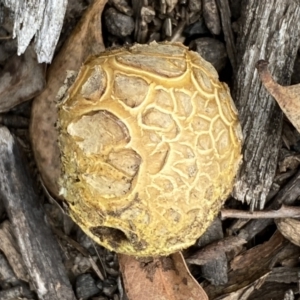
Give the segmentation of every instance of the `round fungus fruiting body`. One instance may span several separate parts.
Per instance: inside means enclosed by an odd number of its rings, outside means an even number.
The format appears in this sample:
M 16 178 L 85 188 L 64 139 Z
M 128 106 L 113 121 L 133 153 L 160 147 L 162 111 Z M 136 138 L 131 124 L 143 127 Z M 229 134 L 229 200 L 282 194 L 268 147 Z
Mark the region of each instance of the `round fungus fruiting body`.
M 198 55 L 180 44 L 152 43 L 148 45 L 135 45 L 131 47 L 108 51 L 88 59 L 81 69 L 77 78 L 66 97 L 59 106 L 59 138 L 63 171 L 60 181 L 62 194 L 68 203 L 71 217 L 92 239 L 111 250 L 121 253 L 138 256 L 150 256 L 167 255 L 192 245 L 198 237 L 202 235 L 219 211 L 223 202 L 231 192 L 235 175 L 241 159 L 241 132 L 236 111 L 226 84 L 219 82 L 215 69 Z

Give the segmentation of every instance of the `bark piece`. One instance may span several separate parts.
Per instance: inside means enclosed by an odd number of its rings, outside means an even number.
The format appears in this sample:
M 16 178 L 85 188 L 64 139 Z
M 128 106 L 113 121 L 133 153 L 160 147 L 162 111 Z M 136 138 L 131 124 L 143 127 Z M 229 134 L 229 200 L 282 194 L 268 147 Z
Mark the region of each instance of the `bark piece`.
M 286 245 L 273 259 L 272 267 L 278 266 L 279 265 L 285 267 L 293 268 L 297 267 L 299 262 L 300 248 L 297 246 L 291 243 L 287 243 Z
M 27 282 L 29 281 L 28 275 L 18 247 L 16 243 L 15 238 L 12 231 L 11 224 L 7 221 L 6 221 L 1 224 L 0 229 L 0 242 L 1 240 L 0 248 L 1 250 L 5 255 L 14 271 L 15 275 L 16 273 L 17 278 Z
M 268 275 L 269 274 L 265 274 L 250 284 L 235 291 L 220 297 L 219 297 L 214 300 L 241 300 L 248 299 L 248 298 L 254 290 L 261 288 L 261 287 L 264 283 Z
M 166 257 L 138 260 L 131 256 L 123 255 L 119 255 L 119 262 L 122 273 L 126 292 L 130 300 L 153 300 L 151 299 L 168 300 L 170 299 L 175 300 L 187 299 L 194 300 L 208 300 L 207 296 L 202 288 L 192 276 L 188 270 L 181 253 L 178 252 L 170 256 Z
M 50 300 L 75 299 L 71 286 L 64 269 L 58 246 L 50 230 L 44 220 L 44 215 L 37 196 L 34 189 L 32 180 L 26 167 L 19 149 L 13 137 L 5 127 L 0 127 L 0 196 L 3 200 L 7 213 L 12 224 L 15 235 L 23 260 L 40 299 Z
M 294 154 L 287 156 L 282 159 L 283 160 L 279 162 L 279 171 L 283 173 L 283 172 L 287 172 L 289 170 L 294 170 L 298 168 L 300 164 L 300 154 L 296 155 L 297 154 Z
M 210 299 L 214 299 L 228 293 L 236 292 L 254 282 L 263 276 L 269 273 L 276 261 L 274 259 L 284 246 L 289 242 L 277 231 L 268 241 L 264 243 L 248 250 L 235 257 L 235 258 L 231 263 L 231 270 L 228 274 L 228 284 L 221 286 L 208 285 L 205 289 Z M 240 299 L 249 299 L 247 298 L 237 298 Z M 268 297 L 264 299 L 270 299 Z
M 231 63 L 233 69 L 236 69 L 236 51 L 235 42 L 232 30 L 231 19 L 231 14 L 229 5 L 228 0 L 217 0 L 217 3 L 220 11 L 220 15 L 222 27 L 226 44 L 227 54 Z
M 45 65 L 38 64 L 33 47 L 28 47 L 24 54 L 20 56 L 15 55 L 8 59 L 0 73 L 0 112 L 6 112 L 15 106 L 34 97 L 41 92 L 45 85 L 44 73 L 45 69 Z
M 276 221 L 276 224 L 278 229 L 286 239 L 287 239 L 294 244 L 300 247 L 300 221 L 295 219 L 289 218 L 284 218 Z
M 201 267 L 201 272 L 203 277 L 215 285 L 219 285 L 226 284 L 228 280 L 227 273 L 228 272 L 227 265 L 227 259 L 226 255 L 224 251 L 221 246 L 218 252 L 214 259 L 212 259 L 205 263 Z M 211 243 L 218 241 L 224 237 L 221 220 L 217 217 L 210 226 L 202 236 L 198 239 L 197 245 L 201 247 L 209 245 Z M 218 248 L 217 246 L 212 248 Z M 208 250 L 207 254 L 210 252 Z
M 146 1 L 136 0 L 132 0 L 133 14 L 133 15 L 135 19 L 134 40 L 139 43 L 142 43 L 146 41 L 148 32 L 148 24 L 144 22 L 143 21 L 141 14 L 142 8 L 148 3 L 147 0 Z
M 299 274 L 299 268 L 281 267 L 276 267 L 278 268 L 273 268 L 271 272 L 269 274 L 266 280 L 266 281 L 271 282 L 290 283 L 297 283 L 299 279 L 298 272 Z
M 281 249 L 284 243 L 284 239 L 282 235 L 277 231 L 271 238 L 270 240 L 264 243 L 254 247 L 250 249 L 238 256 L 234 258 L 230 265 L 233 270 L 243 269 L 247 269 L 251 265 L 253 265 L 253 261 L 259 261 L 257 260 L 266 261 L 264 260 L 270 261 L 272 257 L 271 254 L 273 253 L 277 253 L 279 248 L 280 249 Z M 259 266 L 255 264 L 254 268 L 259 268 L 262 266 Z M 266 263 L 265 268 L 269 265 Z
M 58 133 L 55 126 L 57 120 L 56 99 L 59 90 L 63 85 L 67 75 L 67 71 L 77 72 L 87 57 L 91 55 L 96 54 L 104 50 L 101 27 L 101 13 L 107 0 L 95 0 L 87 10 L 72 34 L 66 42 L 50 67 L 47 75 L 48 79 L 46 88 L 33 102 L 30 129 L 30 133 L 35 157 L 37 165 L 45 185 L 50 191 L 54 195 L 58 196 L 59 187 L 57 181 L 61 173 L 60 164 L 60 153 L 58 145 Z
M 2 289 L 5 283 L 5 285 L 9 285 L 16 286 L 19 282 L 11 266 L 5 256 L 1 253 L 0 254 L 0 276 L 1 280 L 0 285 Z M 3 241 L 1 238 L 1 242 L 3 243 Z
M 246 300 L 264 300 L 268 299 L 277 300 L 295 300 L 298 298 L 295 298 L 293 292 L 292 293 L 292 298 L 290 298 L 291 294 L 290 292 L 294 290 L 296 292 L 297 288 L 296 284 L 289 284 L 269 282 L 265 282 L 261 287 L 262 288 L 254 290 L 250 297 Z M 287 291 L 291 291 L 287 293 Z M 288 294 L 288 299 L 287 297 Z
M 26 290 L 24 294 L 24 288 L 21 286 L 16 286 L 9 289 L 1 290 L 0 293 L 0 299 L 3 300 L 21 299 L 24 299 L 23 296 L 28 296 L 25 294 L 29 292 L 27 291 Z M 34 296 L 33 294 L 29 295 L 33 298 Z
M 10 8 L 15 15 L 14 18 L 14 25 L 13 38 L 17 37 L 18 43 L 18 55 L 24 53 L 30 42 L 35 37 L 34 42 L 35 46 L 34 46 L 38 56 L 38 60 L 41 64 L 43 62 L 50 63 L 52 59 L 57 42 L 59 38 L 63 22 L 67 4 L 67 0 L 33 0 L 29 1 L 21 0 L 5 0 L 4 5 Z
M 202 0 L 203 2 L 203 15 L 206 25 L 210 32 L 214 35 L 219 35 L 221 31 L 221 25 L 220 18 L 218 10 L 216 3 L 216 0 Z
M 297 2 L 276 0 L 266 1 L 252 0 L 244 2 L 243 12 L 241 18 L 243 22 L 237 42 L 237 62 L 238 68 L 235 76 L 233 94 L 233 98 L 238 109 L 245 139 L 243 150 L 244 161 L 238 174 L 233 194 L 235 198 L 251 204 L 251 210 L 263 208 L 275 174 L 282 124 L 282 114 L 279 109 L 265 89 L 261 85 L 255 67 L 256 62 L 263 57 L 269 60 L 274 76 L 283 84 L 289 84 L 293 67 L 300 41 L 298 37 L 300 30 L 298 23 L 300 16 L 300 7 Z

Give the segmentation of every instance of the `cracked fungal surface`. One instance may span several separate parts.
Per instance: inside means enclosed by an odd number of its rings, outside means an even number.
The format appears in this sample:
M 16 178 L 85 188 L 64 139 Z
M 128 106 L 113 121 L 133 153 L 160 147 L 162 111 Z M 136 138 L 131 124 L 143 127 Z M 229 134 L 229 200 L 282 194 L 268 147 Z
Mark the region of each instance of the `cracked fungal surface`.
M 236 111 L 227 86 L 219 81 L 217 73 L 212 66 L 198 55 L 179 44 L 160 44 L 152 43 L 148 45 L 138 45 L 102 53 L 98 56 L 90 58 L 81 69 L 77 78 L 63 102 L 59 106 L 60 147 L 63 171 L 60 181 L 62 193 L 69 205 L 71 216 L 91 238 L 100 244 L 114 251 L 138 256 L 166 255 L 189 246 L 204 232 L 218 212 L 223 202 L 231 191 L 235 174 L 241 159 L 241 132 Z

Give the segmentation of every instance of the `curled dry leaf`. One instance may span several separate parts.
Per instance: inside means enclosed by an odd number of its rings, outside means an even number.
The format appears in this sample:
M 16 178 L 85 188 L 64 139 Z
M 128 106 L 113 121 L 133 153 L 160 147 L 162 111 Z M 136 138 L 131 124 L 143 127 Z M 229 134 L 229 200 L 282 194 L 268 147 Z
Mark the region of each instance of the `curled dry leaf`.
M 43 90 L 45 83 L 44 73 L 45 71 L 45 66 L 38 63 L 34 49 L 30 46 L 23 55 L 19 56 L 17 54 L 8 59 L 3 69 L 0 74 L 0 112 L 6 112 L 15 106 L 34 97 Z
M 291 218 L 283 218 L 281 219 L 275 220 L 275 222 L 277 226 L 278 229 L 284 237 L 294 244 L 300 247 L 300 220 L 295 219 Z
M 54 195 L 58 196 L 59 189 L 57 179 L 60 175 L 60 162 L 59 157 L 60 153 L 57 142 L 58 138 L 58 134 L 55 125 L 57 120 L 56 99 L 59 90 L 63 85 L 68 72 L 72 71 L 77 72 L 82 64 L 89 56 L 100 52 L 104 50 L 101 27 L 101 15 L 103 8 L 107 1 L 105 0 L 95 0 L 87 10 L 75 29 L 50 67 L 47 75 L 48 79 L 46 88 L 33 102 L 31 119 L 30 132 L 36 162 L 45 185 L 50 191 Z
M 288 86 L 282 86 L 275 82 L 270 73 L 268 69 L 268 62 L 263 60 L 259 60 L 256 65 L 258 71 L 263 84 L 268 91 L 275 99 L 284 113 L 297 130 L 300 132 L 300 84 Z
M 180 300 L 184 299 L 195 300 L 208 300 L 208 297 L 202 288 L 189 272 L 181 253 L 179 252 L 166 257 L 144 259 L 136 259 L 132 256 L 123 255 L 119 255 L 120 266 L 123 276 L 124 283 L 127 295 L 130 300 Z

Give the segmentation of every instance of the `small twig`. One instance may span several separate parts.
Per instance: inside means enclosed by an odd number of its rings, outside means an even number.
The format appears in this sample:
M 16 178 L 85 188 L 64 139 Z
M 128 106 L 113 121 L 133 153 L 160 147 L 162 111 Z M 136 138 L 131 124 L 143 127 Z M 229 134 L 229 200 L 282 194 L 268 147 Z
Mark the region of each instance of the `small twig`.
M 106 280 L 107 276 L 107 275 L 104 262 L 103 261 L 100 254 L 99 253 L 96 246 L 95 247 L 95 243 L 92 244 L 97 256 L 99 260 L 100 265 L 101 265 L 103 273 L 102 277 L 104 277 Z M 102 278 L 99 275 L 98 275 L 100 279 Z
M 9 36 L 0 36 L 0 40 L 7 40 L 12 39 L 12 35 L 7 35 Z
M 182 33 L 186 25 L 186 21 L 181 21 L 176 28 L 171 37 L 169 40 L 172 42 L 180 41 L 181 36 L 182 38 Z
M 254 212 L 231 209 L 222 209 L 221 212 L 221 219 L 223 220 L 227 218 L 253 219 L 284 218 L 299 218 L 300 216 L 300 207 L 282 205 L 281 209 L 276 210 L 262 211 L 252 211 Z
M 52 221 L 48 219 L 48 220 L 51 226 L 52 231 L 59 237 L 65 241 L 85 257 L 89 257 L 90 255 L 90 254 L 86 248 L 85 248 L 77 242 L 65 234 L 59 229 L 54 226 Z
M 91 265 L 93 269 L 98 276 L 102 281 L 106 278 L 106 274 L 103 275 L 102 273 L 95 262 L 92 258 L 90 254 L 87 249 L 82 246 L 77 242 L 65 234 L 59 229 L 54 226 L 52 221 L 50 220 L 49 220 L 53 231 L 55 234 L 64 240 L 68 243 L 84 256 L 88 258 Z M 103 264 L 101 260 L 101 264 L 103 267 Z

